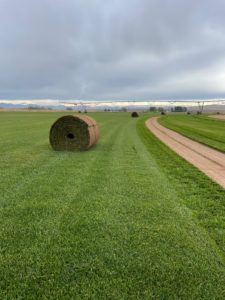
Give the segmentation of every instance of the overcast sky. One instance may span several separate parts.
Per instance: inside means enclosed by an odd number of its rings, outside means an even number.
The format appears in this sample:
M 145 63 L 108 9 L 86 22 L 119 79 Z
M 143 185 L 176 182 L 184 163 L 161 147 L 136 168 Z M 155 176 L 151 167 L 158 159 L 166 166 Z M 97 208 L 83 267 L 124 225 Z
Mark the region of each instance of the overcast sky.
M 79 0 L 0 0 L 0 99 L 22 99 L 43 98 L 68 99 L 143 99 L 184 99 L 225 97 L 225 0 Z

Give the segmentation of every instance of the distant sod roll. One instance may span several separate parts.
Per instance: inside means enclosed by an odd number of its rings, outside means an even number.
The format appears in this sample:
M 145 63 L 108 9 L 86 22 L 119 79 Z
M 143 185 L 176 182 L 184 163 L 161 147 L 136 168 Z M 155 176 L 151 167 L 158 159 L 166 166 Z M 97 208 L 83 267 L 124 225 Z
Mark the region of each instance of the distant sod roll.
M 49 135 L 49 140 L 51 145 L 54 150 L 59 151 L 81 151 L 86 150 L 96 144 L 99 138 L 99 129 L 97 124 L 95 120 L 88 116 L 79 115 L 79 116 L 68 115 L 57 119 L 51 127 Z
M 138 113 L 136 112 L 132 112 L 131 117 L 136 118 L 134 117 L 139 117 Z

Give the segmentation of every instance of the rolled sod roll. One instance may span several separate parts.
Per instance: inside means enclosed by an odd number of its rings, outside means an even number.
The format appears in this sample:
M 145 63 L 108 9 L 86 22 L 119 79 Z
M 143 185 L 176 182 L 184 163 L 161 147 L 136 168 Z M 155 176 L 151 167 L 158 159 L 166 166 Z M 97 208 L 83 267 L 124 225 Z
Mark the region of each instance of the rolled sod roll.
M 54 124 L 51 127 L 49 137 L 50 143 L 53 149 L 59 151 L 67 150 L 68 151 L 78 151 L 87 150 L 97 142 L 99 138 L 99 131 L 98 126 L 95 120 L 88 116 L 82 116 L 84 115 L 78 116 L 68 115 L 60 118 L 56 120 Z
M 132 112 L 131 117 L 139 117 L 138 113 L 136 112 Z

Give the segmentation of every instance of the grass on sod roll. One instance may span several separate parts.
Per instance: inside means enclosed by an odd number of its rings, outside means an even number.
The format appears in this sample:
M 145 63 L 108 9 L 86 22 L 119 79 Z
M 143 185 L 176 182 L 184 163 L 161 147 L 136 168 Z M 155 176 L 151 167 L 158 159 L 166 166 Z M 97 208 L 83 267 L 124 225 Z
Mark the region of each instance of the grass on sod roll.
M 0 299 L 225 299 L 225 250 L 224 207 L 225 191 L 158 141 L 144 126 L 144 117 L 132 119 L 129 113 L 96 113 L 92 115 L 100 125 L 101 137 L 98 144 L 85 153 L 53 152 L 48 142 L 49 126 L 63 113 L 0 113 L 0 146 L 1 152 L 0 177 Z
M 220 120 L 211 118 L 204 115 L 200 116 L 193 115 L 175 114 L 169 114 L 171 115 L 164 116 L 159 119 L 159 123 L 188 137 L 214 148 L 219 150 L 225 152 L 225 124 L 224 120 Z

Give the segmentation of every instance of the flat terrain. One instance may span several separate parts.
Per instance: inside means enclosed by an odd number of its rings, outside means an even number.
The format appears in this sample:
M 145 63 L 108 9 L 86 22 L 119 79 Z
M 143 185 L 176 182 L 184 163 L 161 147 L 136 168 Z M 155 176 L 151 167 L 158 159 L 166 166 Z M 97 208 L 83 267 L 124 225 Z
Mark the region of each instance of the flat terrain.
M 219 150 L 225 152 L 225 121 L 211 118 L 204 115 L 201 116 L 193 115 L 175 114 L 171 115 L 171 114 L 163 117 L 159 119 L 159 123 L 188 137 L 202 143 Z
M 225 299 L 225 191 L 188 163 L 173 152 L 150 133 L 144 124 L 149 115 L 134 120 L 128 113 L 96 113 L 91 115 L 100 123 L 101 138 L 98 144 L 88 152 L 77 153 L 53 152 L 48 143 L 48 133 L 51 125 L 62 113 L 44 113 L 0 112 L 0 191 L 0 299 Z
M 154 134 L 158 138 L 170 148 L 186 160 L 191 163 L 224 188 L 225 188 L 225 154 L 219 151 L 204 145 L 182 135 L 159 124 L 158 122 L 159 118 L 157 117 L 152 117 L 146 121 L 146 125 Z
M 225 115 L 210 115 L 209 117 L 221 120 L 225 120 Z

